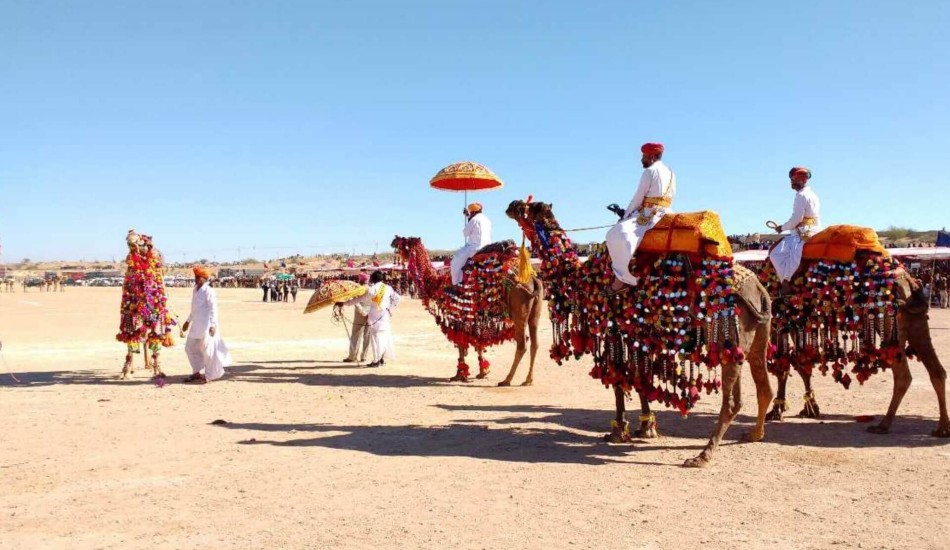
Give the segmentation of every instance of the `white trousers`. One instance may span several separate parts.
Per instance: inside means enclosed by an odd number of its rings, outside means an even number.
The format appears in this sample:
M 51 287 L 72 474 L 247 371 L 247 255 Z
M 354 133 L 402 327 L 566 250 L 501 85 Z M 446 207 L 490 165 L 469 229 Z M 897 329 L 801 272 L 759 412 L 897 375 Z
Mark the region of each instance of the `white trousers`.
M 656 209 L 646 225 L 641 225 L 637 223 L 640 212 L 636 211 L 630 216 L 614 225 L 606 234 L 606 244 L 611 260 L 614 274 L 620 280 L 629 285 L 637 285 L 637 278 L 630 273 L 629 269 L 630 263 L 645 233 L 654 227 L 659 220 L 665 215 L 665 210 Z
M 392 332 L 388 322 L 384 324 L 380 323 L 370 328 L 370 333 L 374 355 L 374 362 L 378 362 L 382 359 L 392 360 L 396 357 Z
M 791 278 L 799 267 L 805 241 L 802 239 L 797 231 L 793 230 L 774 246 L 769 254 L 769 258 L 773 265 L 777 274 L 782 282 Z
M 209 380 L 214 380 L 223 376 L 225 368 L 231 364 L 231 358 L 227 347 L 219 335 L 212 337 L 208 333 L 199 338 L 190 338 L 186 339 L 185 351 L 194 373 L 198 373 L 204 370 L 205 377 Z
M 465 245 L 456 252 L 451 261 L 450 268 L 452 283 L 456 285 L 462 283 L 463 269 L 468 260 L 476 253 L 478 249 L 475 245 Z

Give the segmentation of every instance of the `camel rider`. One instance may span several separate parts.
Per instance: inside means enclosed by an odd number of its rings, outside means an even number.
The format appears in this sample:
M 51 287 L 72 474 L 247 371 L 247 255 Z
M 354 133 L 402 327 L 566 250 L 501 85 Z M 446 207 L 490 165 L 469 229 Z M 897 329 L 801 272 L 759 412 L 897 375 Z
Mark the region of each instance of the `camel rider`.
M 480 249 L 491 243 L 491 222 L 484 213 L 481 203 L 475 202 L 468 205 L 463 211 L 468 220 L 463 231 L 465 243 L 455 254 L 451 261 L 450 267 L 452 284 L 457 285 L 462 281 L 464 264 Z
M 804 242 L 820 230 L 820 202 L 818 196 L 808 184 L 811 174 L 809 169 L 801 167 L 795 167 L 790 170 L 789 175 L 792 189 L 796 191 L 791 218 L 784 224 L 780 226 L 773 223 L 769 225 L 779 233 L 789 231 L 787 235 L 773 247 L 768 255 L 781 281 L 786 281 L 791 278 L 800 265 Z
M 607 232 L 606 241 L 616 279 L 610 290 L 614 292 L 623 289 L 625 284 L 636 285 L 638 280 L 629 272 L 629 264 L 644 234 L 655 226 L 662 217 L 669 212 L 676 189 L 676 176 L 662 161 L 664 146 L 659 143 L 646 143 L 641 148 L 642 155 L 641 162 L 644 169 L 636 193 L 623 213 L 621 220 Z

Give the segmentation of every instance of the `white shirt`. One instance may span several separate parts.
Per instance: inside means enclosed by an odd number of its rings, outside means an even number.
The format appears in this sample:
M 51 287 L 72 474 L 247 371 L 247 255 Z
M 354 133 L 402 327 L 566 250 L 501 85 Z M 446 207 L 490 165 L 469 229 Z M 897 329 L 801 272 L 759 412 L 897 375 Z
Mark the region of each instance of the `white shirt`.
M 818 197 L 809 185 L 807 185 L 797 192 L 793 204 L 793 212 L 791 218 L 780 227 L 784 231 L 795 229 L 802 221 L 804 217 L 810 217 L 815 219 L 815 227 L 820 226 L 820 203 Z
M 491 243 L 491 223 L 487 216 L 480 212 L 471 217 L 467 223 L 463 231 L 466 246 L 470 246 L 477 250 Z
M 625 218 L 630 216 L 633 212 L 640 209 L 644 199 L 647 197 L 663 197 L 667 196 L 672 199 L 676 190 L 675 177 L 673 173 L 662 161 L 658 160 L 643 171 L 636 193 L 625 211 Z
M 207 281 L 200 287 L 194 289 L 191 304 L 191 311 L 187 321 L 191 324 L 188 333 L 188 339 L 198 339 L 203 338 L 207 335 L 209 328 L 218 326 L 218 310 L 216 296 L 213 289 Z
M 386 329 L 389 327 L 390 310 L 398 306 L 401 296 L 390 286 L 382 282 L 379 282 L 368 286 L 368 293 L 345 302 L 346 305 L 355 305 L 360 304 L 369 308 L 368 315 L 367 324 L 372 327 Z M 378 305 L 375 299 L 379 293 L 383 293 Z

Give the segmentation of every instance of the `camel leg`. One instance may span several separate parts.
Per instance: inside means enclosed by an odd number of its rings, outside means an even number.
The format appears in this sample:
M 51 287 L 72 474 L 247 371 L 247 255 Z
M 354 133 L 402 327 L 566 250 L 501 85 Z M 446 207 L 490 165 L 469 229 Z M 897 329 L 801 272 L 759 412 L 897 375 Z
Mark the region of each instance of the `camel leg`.
M 816 419 L 820 418 L 820 409 L 815 397 L 815 393 L 812 387 L 812 372 L 806 372 L 803 368 L 800 372 L 804 385 L 805 392 L 803 397 L 804 401 L 804 407 L 798 414 L 799 417 Z
M 483 357 L 485 349 L 480 349 L 476 348 L 478 365 L 479 365 L 479 374 L 475 377 L 478 379 L 483 379 L 487 377 L 490 372 L 490 363 Z
M 698 456 L 685 461 L 684 466 L 689 467 L 704 467 L 709 465 L 724 435 L 741 408 L 741 389 L 739 381 L 741 376 L 740 366 L 733 362 L 722 366 L 722 403 L 719 417 L 713 432 L 705 448 Z
M 655 414 L 651 410 L 650 404 L 645 392 L 638 392 L 641 406 L 641 413 L 639 417 L 640 426 L 633 434 L 640 438 L 651 439 L 659 437 L 658 427 Z
M 757 406 L 758 406 L 755 426 L 752 431 L 745 434 L 743 440 L 749 442 L 756 442 L 764 439 L 766 415 L 768 408 L 773 396 L 766 364 L 767 360 L 767 349 L 769 338 L 769 326 L 765 324 L 757 327 L 753 341 L 748 347 L 748 352 L 746 358 L 750 366 L 751 375 L 756 387 Z
M 936 437 L 950 437 L 950 419 L 948 415 L 945 390 L 947 374 L 934 349 L 930 335 L 928 318 L 924 316 L 908 316 L 908 339 L 911 347 L 917 352 L 917 356 L 926 368 L 938 399 L 939 415 L 938 427 L 930 434 Z
M 518 366 L 526 351 L 526 340 L 523 326 L 521 327 L 516 327 L 515 332 L 516 348 L 512 365 L 508 374 L 503 381 L 499 382 L 498 386 L 506 387 L 511 385 L 512 380 L 516 372 Z
M 611 423 L 611 432 L 603 437 L 609 443 L 627 443 L 632 441 L 629 429 L 629 424 L 624 420 L 625 412 L 625 393 L 623 389 L 620 385 L 613 385 L 615 396 L 615 418 Z
M 788 409 L 786 401 L 786 390 L 789 373 L 790 372 L 786 371 L 777 376 L 777 394 L 774 400 L 772 410 L 767 414 L 766 419 L 768 421 L 782 421 L 785 413 Z
M 448 381 L 456 381 L 469 382 L 469 368 L 465 361 L 468 349 L 467 346 L 458 345 L 457 348 L 459 352 L 459 355 L 456 374 Z
M 529 386 L 533 384 L 533 374 L 537 352 L 539 348 L 538 340 L 537 336 L 538 332 L 538 321 L 540 317 L 540 301 L 536 301 L 537 315 L 532 315 L 532 320 L 528 325 L 530 352 L 529 360 L 530 358 L 528 375 L 522 385 L 523 386 Z
M 877 434 L 888 434 L 894 418 L 901 402 L 904 396 L 911 385 L 912 377 L 906 356 L 902 356 L 899 360 L 894 363 L 892 367 L 894 378 L 894 382 L 891 401 L 886 415 L 879 424 L 868 428 L 869 432 Z
M 133 356 L 131 351 L 132 350 L 128 351 L 126 356 L 125 361 L 122 372 L 120 375 L 119 379 L 122 380 L 130 378 L 133 372 Z
M 159 357 L 160 351 L 156 350 L 152 355 L 152 361 L 153 377 L 158 378 L 165 378 L 166 376 L 162 370 L 160 364 Z

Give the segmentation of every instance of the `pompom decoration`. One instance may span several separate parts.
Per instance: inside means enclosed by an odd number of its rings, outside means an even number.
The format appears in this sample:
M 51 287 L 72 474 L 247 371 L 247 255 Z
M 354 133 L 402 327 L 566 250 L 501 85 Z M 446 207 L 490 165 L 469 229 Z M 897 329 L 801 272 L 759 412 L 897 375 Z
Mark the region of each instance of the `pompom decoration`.
M 853 379 L 862 384 L 872 375 L 886 368 L 902 356 L 898 336 L 898 271 L 901 267 L 900 262 L 887 255 L 857 255 L 852 262 L 824 260 L 803 260 L 802 265 L 790 281 L 790 293 L 786 296 L 773 300 L 772 343 L 768 364 L 771 373 L 783 376 L 792 368 L 811 375 L 816 368 L 825 376 L 830 372 L 834 380 L 848 389 Z M 760 280 L 773 298 L 778 295 L 781 284 L 770 262 L 766 262 L 759 274 Z M 852 378 L 846 370 L 849 365 Z
M 172 327 L 177 324 L 168 309 L 164 282 L 163 259 L 159 251 L 153 248 L 150 237 L 130 232 L 127 240 L 129 252 L 126 258 L 126 266 L 120 310 L 120 327 L 115 339 L 128 345 L 131 352 L 138 352 L 143 341 L 150 350 L 157 351 L 160 347 L 173 347 Z

